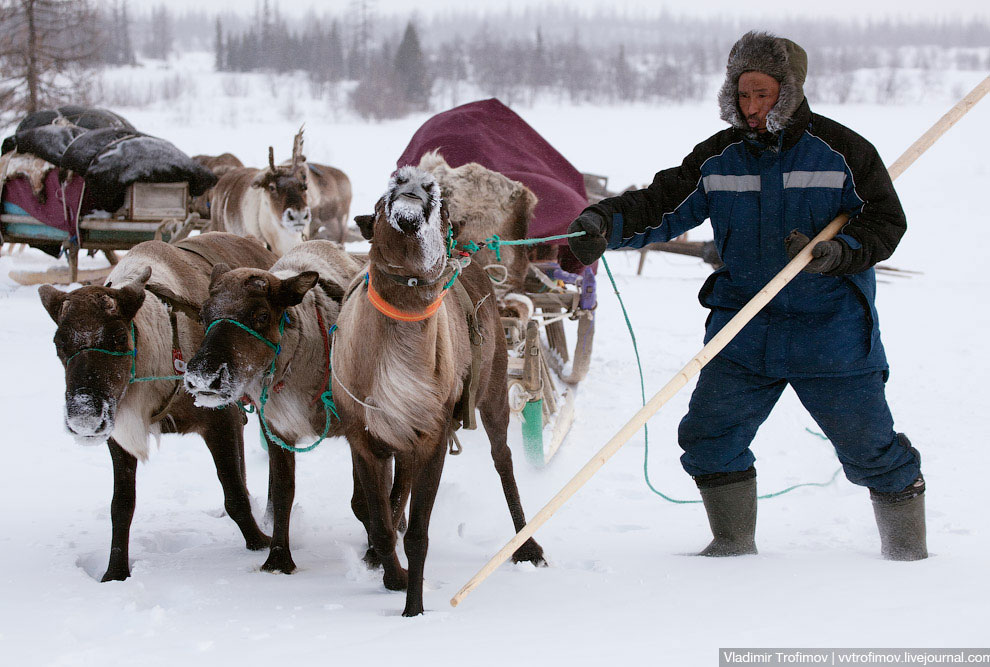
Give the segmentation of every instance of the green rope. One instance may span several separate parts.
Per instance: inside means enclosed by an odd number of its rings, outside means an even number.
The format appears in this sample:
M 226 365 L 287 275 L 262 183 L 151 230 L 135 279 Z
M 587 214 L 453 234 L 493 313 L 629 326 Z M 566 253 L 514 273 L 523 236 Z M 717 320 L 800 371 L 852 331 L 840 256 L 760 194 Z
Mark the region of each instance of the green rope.
M 280 351 L 280 345 L 271 341 L 258 332 L 251 328 L 234 319 L 221 318 L 213 321 L 207 328 L 204 335 L 208 335 L 213 328 L 218 324 L 224 322 L 233 324 L 265 343 L 269 347 L 274 350 L 277 356 Z M 280 320 L 279 329 L 280 338 L 284 330 L 285 321 L 287 320 L 287 315 L 283 314 L 282 320 Z
M 646 406 L 644 376 L 636 338 L 627 310 L 621 297 L 617 284 L 605 258 L 602 255 L 601 260 L 605 268 L 621 308 L 631 337 L 639 371 L 642 404 Z M 701 500 L 683 500 L 671 498 L 654 487 L 649 477 L 648 468 L 649 456 L 648 427 L 644 423 L 644 458 L 643 469 L 645 482 L 652 492 L 671 503 L 680 504 L 694 504 L 701 503 Z M 798 488 L 808 486 L 825 487 L 831 485 L 836 479 L 842 468 L 836 470 L 828 481 L 823 483 L 809 482 L 796 484 L 780 491 L 758 496 L 758 499 L 768 499 L 783 495 Z M 809 433 L 827 440 L 826 436 L 807 429 Z M 574 235 L 584 234 L 580 232 Z
M 325 440 L 330 429 L 332 418 L 340 419 L 332 395 L 332 373 L 328 373 L 328 386 L 326 391 L 322 393 L 320 397 L 325 413 L 325 424 L 324 429 L 318 440 L 311 445 L 304 447 L 296 447 L 285 442 L 271 431 L 265 415 L 265 407 L 269 400 L 269 387 L 274 377 L 276 368 L 277 358 L 281 351 L 281 343 L 274 343 L 255 330 L 233 319 L 220 319 L 212 322 L 206 330 L 207 334 L 218 322 L 227 322 L 232 323 L 265 343 L 276 352 L 264 379 L 258 409 L 260 429 L 263 438 L 290 452 L 297 453 L 303 453 L 311 451 Z M 284 313 L 279 322 L 279 341 L 284 333 L 285 324 L 289 321 L 288 314 Z M 250 409 L 239 402 L 238 404 L 242 411 L 249 414 L 254 411 L 252 405 Z M 337 325 L 333 325 L 328 332 L 329 337 L 334 331 Z M 328 357 L 328 370 L 330 370 L 330 361 Z
M 501 246 L 533 245 L 550 241 L 570 238 L 583 235 L 587 232 L 582 231 L 546 237 L 514 240 L 503 240 L 497 235 L 493 235 L 481 242 L 469 241 L 460 242 L 453 239 L 453 231 L 448 229 L 448 256 L 459 247 L 461 251 L 473 255 L 483 248 L 491 248 L 496 256 L 496 261 L 501 261 Z

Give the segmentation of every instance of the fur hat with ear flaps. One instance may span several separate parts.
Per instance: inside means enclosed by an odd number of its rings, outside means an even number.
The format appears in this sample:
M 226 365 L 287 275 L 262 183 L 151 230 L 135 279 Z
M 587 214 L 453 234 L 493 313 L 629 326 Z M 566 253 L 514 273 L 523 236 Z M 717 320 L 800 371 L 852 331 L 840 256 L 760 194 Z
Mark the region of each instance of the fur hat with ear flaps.
M 807 72 L 807 55 L 804 49 L 789 39 L 777 37 L 765 32 L 750 31 L 735 43 L 729 54 L 725 81 L 718 95 L 721 118 L 735 127 L 755 136 L 742 116 L 738 104 L 738 80 L 743 73 L 753 71 L 763 72 L 781 83 L 778 101 L 766 117 L 767 132 L 778 133 L 786 127 L 804 99 L 803 86 Z

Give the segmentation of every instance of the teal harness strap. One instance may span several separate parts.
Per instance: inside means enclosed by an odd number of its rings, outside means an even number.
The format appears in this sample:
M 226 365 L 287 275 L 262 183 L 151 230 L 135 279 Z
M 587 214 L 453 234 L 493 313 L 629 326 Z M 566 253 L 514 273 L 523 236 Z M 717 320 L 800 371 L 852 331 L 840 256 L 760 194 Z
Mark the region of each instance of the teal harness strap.
M 283 313 L 279 323 L 279 343 L 275 343 L 253 329 L 233 319 L 218 319 L 210 323 L 206 330 L 207 335 L 219 322 L 232 323 L 261 341 L 274 350 L 275 355 L 262 383 L 262 388 L 257 409 L 262 437 L 281 448 L 294 453 L 305 453 L 313 450 L 325 440 L 332 424 L 332 419 L 340 420 L 332 395 L 331 381 L 331 373 L 328 372 L 328 388 L 319 396 L 325 411 L 325 424 L 324 429 L 318 440 L 311 445 L 304 447 L 296 447 L 285 442 L 272 432 L 265 415 L 265 407 L 269 400 L 269 390 L 274 378 L 278 356 L 281 352 L 281 341 L 286 323 L 290 321 L 287 313 Z M 329 337 L 337 327 L 334 324 L 326 334 Z M 248 414 L 254 411 L 242 405 L 241 409 Z M 328 353 L 328 371 L 330 370 L 330 358 Z
M 222 318 L 213 321 L 207 327 L 204 335 L 209 334 L 212 329 L 218 324 L 224 322 L 233 324 L 263 342 L 268 346 L 275 351 L 277 357 L 281 350 L 280 344 L 271 341 L 255 330 L 234 319 Z M 287 314 L 283 313 L 283 317 L 279 325 L 279 332 L 280 338 L 284 330 L 285 323 L 288 318 Z
M 85 348 L 70 356 L 66 361 L 66 367 L 77 356 L 85 352 L 97 352 L 111 356 L 123 357 L 129 355 L 132 359 L 129 383 L 156 381 L 177 381 L 183 379 L 183 375 L 163 376 L 154 376 L 136 377 L 136 366 L 137 344 L 135 324 L 131 321 L 130 331 L 132 343 L 132 349 L 125 351 L 116 351 L 99 348 Z

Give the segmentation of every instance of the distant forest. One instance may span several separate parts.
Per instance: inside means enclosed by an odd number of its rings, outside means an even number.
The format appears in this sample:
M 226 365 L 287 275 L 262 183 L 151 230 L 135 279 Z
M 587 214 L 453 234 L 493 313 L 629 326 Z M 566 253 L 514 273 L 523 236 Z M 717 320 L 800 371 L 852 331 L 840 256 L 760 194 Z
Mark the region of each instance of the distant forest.
M 808 89 L 819 101 L 844 102 L 856 100 L 855 71 L 879 70 L 874 101 L 897 101 L 899 81 L 906 71 L 974 70 L 990 71 L 990 25 L 986 21 L 816 20 L 785 18 L 760 24 L 724 17 L 696 18 L 667 14 L 649 16 L 625 13 L 581 12 L 558 5 L 521 11 L 448 13 L 414 18 L 379 15 L 372 0 L 353 0 L 339 13 L 290 18 L 280 15 L 276 3 L 265 0 L 250 14 L 212 16 L 189 14 L 171 16 L 171 34 L 182 35 L 183 45 L 176 42 L 173 48 L 212 48 L 218 71 L 303 71 L 320 87 L 355 81 L 347 97 L 353 109 L 366 116 L 389 117 L 459 98 L 458 91 L 467 86 L 510 103 L 530 101 L 547 94 L 575 102 L 694 101 L 706 95 L 713 75 L 722 73 L 729 47 L 744 31 L 763 28 L 792 38 L 808 50 L 811 64 Z
M 282 15 L 275 0 L 256 0 L 245 13 L 178 12 L 163 4 L 136 12 L 127 0 L 32 0 L 0 0 L 0 23 L 18 30 L 0 35 L 0 58 L 8 71 L 0 90 L 9 108 L 25 108 L 57 99 L 63 83 L 85 90 L 85 67 L 135 64 L 138 56 L 163 60 L 185 51 L 212 51 L 218 72 L 304 72 L 317 94 L 344 101 L 362 117 L 398 117 L 411 111 L 449 106 L 469 93 L 496 96 L 509 104 L 530 102 L 548 96 L 577 103 L 654 102 L 690 102 L 704 97 L 721 74 L 730 45 L 747 30 L 764 29 L 790 37 L 808 49 L 810 64 L 807 91 L 817 102 L 894 102 L 911 98 L 905 90 L 940 86 L 940 74 L 952 70 L 990 71 L 990 23 L 983 19 L 931 21 L 877 20 L 770 19 L 759 23 L 728 17 L 695 18 L 670 13 L 652 14 L 575 10 L 560 4 L 517 11 L 448 12 L 429 16 L 397 16 L 378 13 L 374 0 L 349 0 L 339 11 L 295 17 Z M 21 54 L 30 41 L 19 33 L 25 23 L 19 6 L 41 7 L 79 33 L 92 32 L 76 49 L 71 73 L 54 66 L 46 90 L 28 82 L 33 71 Z

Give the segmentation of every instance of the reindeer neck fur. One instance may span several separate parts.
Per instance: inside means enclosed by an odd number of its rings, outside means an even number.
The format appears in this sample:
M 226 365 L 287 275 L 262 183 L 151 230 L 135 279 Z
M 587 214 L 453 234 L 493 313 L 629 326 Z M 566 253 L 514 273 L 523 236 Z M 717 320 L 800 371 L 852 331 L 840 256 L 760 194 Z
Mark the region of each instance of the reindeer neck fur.
M 244 221 L 242 225 L 247 229 L 247 233 L 259 235 L 269 246 L 276 255 L 282 256 L 294 247 L 302 243 L 303 239 L 301 233 L 289 231 L 272 214 L 269 194 L 262 188 L 248 187 L 244 195 Z M 258 229 L 252 229 L 253 223 L 257 224 Z
M 459 350 L 454 341 L 466 339 L 466 326 L 454 301 L 446 301 L 436 314 L 421 322 L 403 322 L 392 319 L 379 312 L 367 299 L 363 289 L 350 296 L 342 309 L 334 353 L 335 375 L 354 396 L 378 409 L 360 406 L 335 383 L 334 396 L 343 414 L 352 415 L 365 424 L 370 433 L 397 451 L 410 453 L 423 438 L 438 440 L 448 427 L 451 412 L 462 391 L 463 370 L 470 361 L 470 351 Z M 396 307 L 412 310 L 420 308 L 436 299 L 443 285 L 439 282 L 430 286 L 404 287 L 380 275 L 375 284 L 383 298 Z
M 162 408 L 175 389 L 174 381 L 129 383 L 118 405 L 112 437 L 124 449 L 141 461 L 147 460 L 149 453 L 149 434 L 154 435 L 157 441 L 161 433 L 159 425 L 151 422 L 151 418 Z M 136 334 L 137 355 L 135 360 L 137 376 L 168 376 L 176 374 L 172 362 L 172 330 L 167 307 L 151 293 L 147 293 L 144 301 L 134 319 Z
M 323 341 L 327 331 L 322 331 L 316 314 L 319 309 L 325 327 L 329 328 L 336 320 L 340 307 L 318 287 L 308 292 L 301 303 L 286 310 L 290 323 L 286 325 L 281 341 L 281 351 L 276 360 L 273 384 L 269 389 L 265 415 L 268 422 L 287 442 L 294 443 L 317 437 L 322 433 L 325 425 L 325 413 L 322 401 L 312 399 L 327 390 L 326 372 L 327 362 Z M 260 403 L 261 378 L 248 384 L 247 391 L 256 405 Z M 279 278 L 286 278 L 296 274 L 292 270 L 272 272 Z

